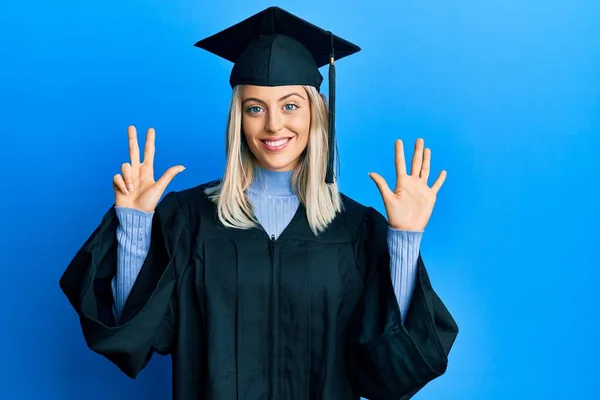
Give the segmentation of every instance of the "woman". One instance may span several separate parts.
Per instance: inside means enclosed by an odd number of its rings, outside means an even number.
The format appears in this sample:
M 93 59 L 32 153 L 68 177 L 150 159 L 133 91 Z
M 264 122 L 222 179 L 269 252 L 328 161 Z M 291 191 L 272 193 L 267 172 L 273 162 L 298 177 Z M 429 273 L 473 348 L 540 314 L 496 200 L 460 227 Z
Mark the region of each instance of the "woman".
M 144 368 L 154 352 L 172 355 L 174 399 L 360 399 L 407 399 L 446 370 L 448 354 L 458 332 L 457 325 L 433 289 L 417 247 L 446 174 L 427 187 L 431 153 L 417 140 L 410 176 L 406 171 L 402 141 L 395 146 L 398 178 L 394 193 L 379 175 L 371 174 L 383 197 L 389 222 L 373 208 L 362 206 L 338 191 L 333 172 L 334 142 L 332 118 L 319 91 L 322 78 L 317 69 L 335 55 L 340 58 L 358 51 L 357 47 L 278 8 L 270 8 L 196 45 L 235 62 L 230 79 L 233 90 L 227 133 L 227 167 L 222 179 L 167 195 L 159 202 L 169 183 L 184 167 L 172 167 L 157 181 L 153 181 L 154 130 L 148 131 L 143 163 L 140 159 L 135 128 L 129 127 L 130 162 L 114 179 L 115 203 L 63 274 L 60 285 L 80 317 L 83 334 L 89 347 L 112 361 L 132 378 Z M 323 56 L 323 41 L 329 51 Z

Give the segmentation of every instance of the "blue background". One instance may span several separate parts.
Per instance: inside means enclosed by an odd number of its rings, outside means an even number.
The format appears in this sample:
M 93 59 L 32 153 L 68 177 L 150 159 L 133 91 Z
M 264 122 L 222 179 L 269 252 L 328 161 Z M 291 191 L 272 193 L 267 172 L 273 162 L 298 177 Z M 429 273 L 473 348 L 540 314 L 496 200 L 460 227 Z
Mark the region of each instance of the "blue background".
M 594 161 L 600 142 L 600 4 L 594 0 L 461 0 L 356 1 L 280 1 L 281 6 L 356 43 L 364 50 L 338 63 L 337 123 L 342 161 L 341 187 L 346 193 L 383 211 L 380 195 L 366 173 L 376 171 L 394 181 L 393 139 L 403 138 L 410 158 L 415 138 L 422 137 L 432 150 L 432 183 L 441 168 L 449 171 L 421 247 L 434 284 L 462 328 L 446 374 L 423 389 L 417 399 L 595 399 L 598 365 L 597 255 L 599 166 Z M 191 45 L 197 41 L 272 4 L 264 1 L 58 1 L 2 2 L 0 11 L 0 152 L 2 224 L 0 241 L 2 346 L 0 399 L 164 399 L 170 396 L 170 359 L 158 356 L 135 382 L 85 347 L 76 316 L 57 285 L 63 270 L 113 201 L 112 177 L 127 158 L 127 124 L 138 126 L 142 147 L 147 127 L 157 130 L 156 171 L 161 174 L 169 166 L 182 163 L 188 169 L 174 180 L 168 190 L 182 189 L 219 176 L 223 165 L 224 128 L 230 91 L 228 80 L 231 65 Z

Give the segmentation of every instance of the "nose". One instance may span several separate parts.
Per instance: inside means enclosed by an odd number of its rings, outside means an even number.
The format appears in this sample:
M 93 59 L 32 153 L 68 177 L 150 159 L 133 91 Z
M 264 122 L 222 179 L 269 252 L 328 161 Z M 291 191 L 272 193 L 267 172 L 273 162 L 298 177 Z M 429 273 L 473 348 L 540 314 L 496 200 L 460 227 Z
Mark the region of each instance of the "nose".
M 280 113 L 274 112 L 270 112 L 267 114 L 265 130 L 268 132 L 275 133 L 283 129 L 283 119 Z

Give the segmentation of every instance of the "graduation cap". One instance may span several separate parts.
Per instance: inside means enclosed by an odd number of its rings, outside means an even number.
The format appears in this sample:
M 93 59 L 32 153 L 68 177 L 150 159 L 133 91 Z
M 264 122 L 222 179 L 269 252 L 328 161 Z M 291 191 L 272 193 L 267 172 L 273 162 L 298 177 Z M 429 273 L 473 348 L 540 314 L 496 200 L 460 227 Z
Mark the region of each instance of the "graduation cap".
M 230 84 L 232 88 L 240 84 L 264 86 L 303 85 L 313 86 L 319 91 L 323 78 L 318 69 L 329 64 L 329 100 L 328 155 L 326 183 L 335 182 L 334 170 L 335 148 L 335 71 L 334 60 L 354 54 L 361 48 L 278 7 L 270 7 L 218 33 L 199 41 L 195 45 L 234 63 L 230 78 Z

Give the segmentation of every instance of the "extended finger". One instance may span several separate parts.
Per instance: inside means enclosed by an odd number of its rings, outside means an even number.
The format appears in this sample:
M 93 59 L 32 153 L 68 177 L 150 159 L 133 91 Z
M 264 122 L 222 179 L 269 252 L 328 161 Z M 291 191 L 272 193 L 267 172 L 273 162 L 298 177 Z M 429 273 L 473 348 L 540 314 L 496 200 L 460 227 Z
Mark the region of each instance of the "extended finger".
M 393 193 L 387 184 L 384 178 L 379 175 L 379 174 L 372 172 L 373 173 L 369 173 L 369 175 L 373 181 L 374 181 L 380 192 L 384 200 L 388 198 L 388 196 L 392 195 Z
M 406 175 L 407 171 L 406 170 L 406 164 L 404 152 L 403 144 L 402 140 L 398 139 L 395 143 L 395 159 L 396 169 L 397 181 L 399 181 L 400 177 Z
M 127 163 L 123 163 L 122 166 L 121 170 L 126 187 L 129 191 L 133 190 L 134 186 L 134 181 L 133 183 L 134 178 L 132 174 L 132 168 L 131 164 Z
M 144 156 L 144 164 L 150 167 L 153 167 L 154 158 L 155 154 L 155 130 L 152 128 L 150 128 L 147 133 Z
M 406 175 L 406 161 L 404 158 L 404 144 L 402 144 L 402 140 L 398 139 L 396 142 L 395 150 L 396 152 L 396 176 L 405 175 Z
M 424 140 L 420 138 L 415 142 L 414 152 L 411 167 L 411 176 L 419 177 L 420 171 L 422 165 L 423 159 L 423 154 Z
M 120 174 L 116 174 L 113 178 L 113 182 L 114 186 L 120 190 L 123 194 L 129 195 L 129 191 L 127 190 L 125 182 L 123 178 Z
M 430 172 L 431 152 L 430 148 L 425 148 L 424 150 L 423 163 L 420 173 L 420 178 L 427 183 Z
M 185 170 L 185 167 L 181 166 L 176 166 L 169 168 L 161 177 L 156 183 L 158 187 L 162 190 L 165 190 L 168 185 L 176 175 Z
M 442 170 L 439 175 L 438 177 L 432 186 L 432 189 L 436 195 L 442 186 L 446 178 L 447 174 L 448 173 L 444 170 Z
M 137 137 L 136 127 L 132 126 L 128 126 L 128 136 L 130 157 L 132 168 L 134 173 L 138 172 L 140 161 L 140 152 Z

